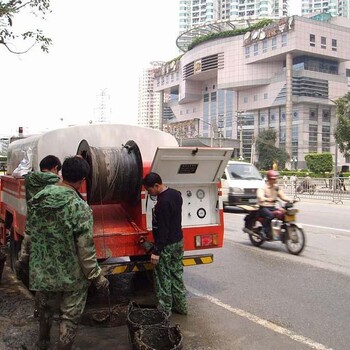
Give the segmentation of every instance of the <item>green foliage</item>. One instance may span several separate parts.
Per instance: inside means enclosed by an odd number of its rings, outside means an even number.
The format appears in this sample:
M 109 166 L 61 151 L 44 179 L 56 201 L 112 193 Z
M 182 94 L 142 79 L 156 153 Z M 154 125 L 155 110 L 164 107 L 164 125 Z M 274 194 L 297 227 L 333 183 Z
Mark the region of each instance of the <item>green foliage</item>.
M 272 168 L 274 162 L 277 163 L 279 168 L 283 167 L 285 163 L 289 157 L 285 151 L 280 149 L 275 146 L 277 138 L 277 133 L 275 129 L 269 128 L 271 129 L 266 129 L 260 132 L 257 139 L 256 144 L 256 148 L 259 158 L 258 168 L 267 170 Z
M 312 172 L 321 174 L 320 173 L 324 174 L 326 172 L 331 172 L 333 168 L 333 159 L 331 154 L 329 153 L 310 153 L 306 155 L 305 156 L 305 161 L 309 170 Z
M 249 31 L 251 31 L 262 28 L 274 22 L 272 19 L 262 19 L 262 20 L 252 25 L 247 28 L 241 29 L 236 29 L 222 32 L 212 33 L 202 36 L 195 38 L 189 46 L 188 45 L 188 50 L 192 49 L 196 46 L 204 42 L 211 40 L 218 39 L 235 36 L 242 35 Z
M 349 92 L 341 98 L 335 101 L 337 106 L 336 114 L 337 118 L 337 125 L 334 132 L 336 141 L 338 143 L 340 152 L 344 154 L 344 156 L 350 156 L 350 92 Z
M 50 11 L 50 0 L 29 0 L 25 2 L 14 0 L 10 0 L 8 1 L 0 1 L 0 43 L 10 52 L 16 54 L 20 54 L 28 52 L 34 45 L 39 44 L 40 48 L 43 52 L 48 52 L 49 48 L 52 43 L 51 39 L 44 36 L 42 30 L 38 29 L 34 31 L 28 31 L 21 33 L 16 32 L 14 28 L 14 22 L 15 16 L 21 13 L 27 13 L 35 18 L 45 19 L 45 17 Z M 26 48 L 20 51 L 15 51 L 10 48 L 11 44 L 18 41 L 18 40 L 30 42 L 29 44 L 26 44 Z

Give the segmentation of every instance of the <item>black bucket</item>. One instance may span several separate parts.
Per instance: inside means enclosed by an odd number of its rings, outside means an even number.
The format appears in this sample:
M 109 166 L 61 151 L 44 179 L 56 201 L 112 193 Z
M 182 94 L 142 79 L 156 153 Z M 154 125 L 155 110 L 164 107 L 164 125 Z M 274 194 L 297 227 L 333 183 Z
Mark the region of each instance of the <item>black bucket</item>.
M 164 312 L 159 310 L 155 307 L 147 305 L 139 305 L 134 302 L 130 302 L 129 305 L 127 315 L 127 324 L 129 332 L 129 339 L 131 343 L 132 349 L 138 349 L 135 346 L 135 332 L 152 326 L 160 327 L 161 326 L 169 327 L 169 316 Z
M 136 350 L 183 350 L 183 337 L 180 331 L 179 325 L 175 325 L 174 327 L 164 326 L 151 326 L 145 327 L 135 332 L 135 337 L 134 342 Z

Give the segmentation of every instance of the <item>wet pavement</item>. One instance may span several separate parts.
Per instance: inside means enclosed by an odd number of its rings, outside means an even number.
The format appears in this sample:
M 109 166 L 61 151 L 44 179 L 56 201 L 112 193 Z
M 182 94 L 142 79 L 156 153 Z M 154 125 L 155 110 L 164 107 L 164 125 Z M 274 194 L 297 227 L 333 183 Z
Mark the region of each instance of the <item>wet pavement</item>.
M 191 350 L 296 350 L 310 349 L 310 347 L 296 342 L 289 338 L 258 325 L 232 311 L 229 307 L 204 297 L 188 293 L 188 306 L 189 314 L 185 316 L 174 314 L 170 316 L 170 326 L 179 325 L 180 330 L 183 337 L 183 349 Z M 2 281 L 0 283 L 0 350 L 30 350 L 35 349 L 35 343 L 38 338 L 38 320 L 33 318 L 34 302 L 33 296 L 16 278 L 9 267 L 5 265 Z M 119 350 L 131 350 L 128 327 L 126 323 L 127 307 L 127 300 L 120 289 L 120 294 L 122 301 L 116 310 L 115 300 L 111 300 L 111 308 L 119 317 L 116 323 L 121 322 L 117 327 L 111 327 L 103 324 L 104 315 L 96 316 L 92 323 L 91 318 L 85 318 L 80 326 L 75 343 L 76 348 L 83 350 L 104 350 L 108 349 Z M 152 297 L 149 292 L 133 293 L 132 298 L 136 303 L 143 304 L 146 300 L 151 301 Z M 58 340 L 58 325 L 56 320 L 52 327 L 51 340 L 53 344 Z M 97 306 L 91 302 L 86 305 L 85 316 Z M 108 302 L 99 309 L 109 312 Z

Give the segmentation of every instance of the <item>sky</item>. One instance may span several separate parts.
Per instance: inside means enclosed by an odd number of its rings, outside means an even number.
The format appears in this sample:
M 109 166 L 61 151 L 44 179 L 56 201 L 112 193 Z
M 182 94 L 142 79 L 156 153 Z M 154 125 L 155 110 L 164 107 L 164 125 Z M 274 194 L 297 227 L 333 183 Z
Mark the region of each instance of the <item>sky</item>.
M 178 34 L 178 0 L 136 0 L 132 1 L 110 0 L 51 0 L 52 11 L 44 22 L 40 22 L 30 29 L 38 28 L 43 29 L 45 34 L 54 41 L 48 54 L 42 52 L 39 47 L 35 47 L 27 53 L 18 56 L 10 53 L 0 45 L 0 60 L 2 67 L 0 81 L 0 136 L 16 134 L 20 125 L 26 134 L 35 133 L 75 124 L 85 124 L 98 118 L 98 97 L 104 89 L 109 96 L 109 105 L 111 112 L 110 122 L 128 124 L 137 124 L 138 80 L 144 68 L 148 68 L 151 61 L 168 61 L 180 54 L 175 42 Z M 33 24 L 26 15 L 14 20 L 14 28 L 18 25 L 23 29 Z M 13 47 L 21 50 L 23 46 Z
M 75 124 L 85 124 L 98 118 L 99 95 L 104 90 L 109 98 L 110 122 L 125 124 L 137 124 L 138 80 L 144 68 L 148 68 L 151 61 L 168 61 L 180 55 L 175 42 L 178 34 L 178 20 L 179 0 L 136 0 L 132 1 L 112 0 L 51 0 L 52 13 L 48 15 L 45 21 L 32 22 L 32 17 L 25 15 L 14 18 L 14 29 L 43 29 L 45 34 L 54 41 L 48 54 L 42 52 L 38 46 L 23 55 L 13 55 L 0 45 L 0 64 L 2 65 L 0 81 L 0 136 L 16 135 L 19 127 L 23 127 L 25 134 L 35 133 Z M 19 45 L 10 48 L 21 50 L 25 46 Z

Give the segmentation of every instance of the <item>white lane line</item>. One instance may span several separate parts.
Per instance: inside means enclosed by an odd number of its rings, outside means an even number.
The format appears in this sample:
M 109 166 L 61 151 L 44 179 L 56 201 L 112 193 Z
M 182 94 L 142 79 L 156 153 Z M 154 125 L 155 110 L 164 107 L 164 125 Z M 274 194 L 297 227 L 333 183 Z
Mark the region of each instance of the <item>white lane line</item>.
M 350 233 L 350 230 L 343 229 L 331 227 L 322 226 L 316 225 L 306 224 L 302 224 L 300 225 L 305 226 L 317 228 L 331 230 L 336 231 L 340 231 Z
M 334 350 L 331 348 L 329 348 L 322 344 L 316 342 L 309 338 L 299 335 L 294 332 L 270 322 L 243 310 L 236 308 L 234 308 L 222 302 L 218 299 L 209 295 L 204 294 L 197 290 L 187 286 L 186 287 L 191 293 L 204 298 L 211 302 L 237 315 L 245 318 L 251 321 L 275 332 L 288 337 L 293 340 L 308 346 L 313 349 L 320 350 Z

